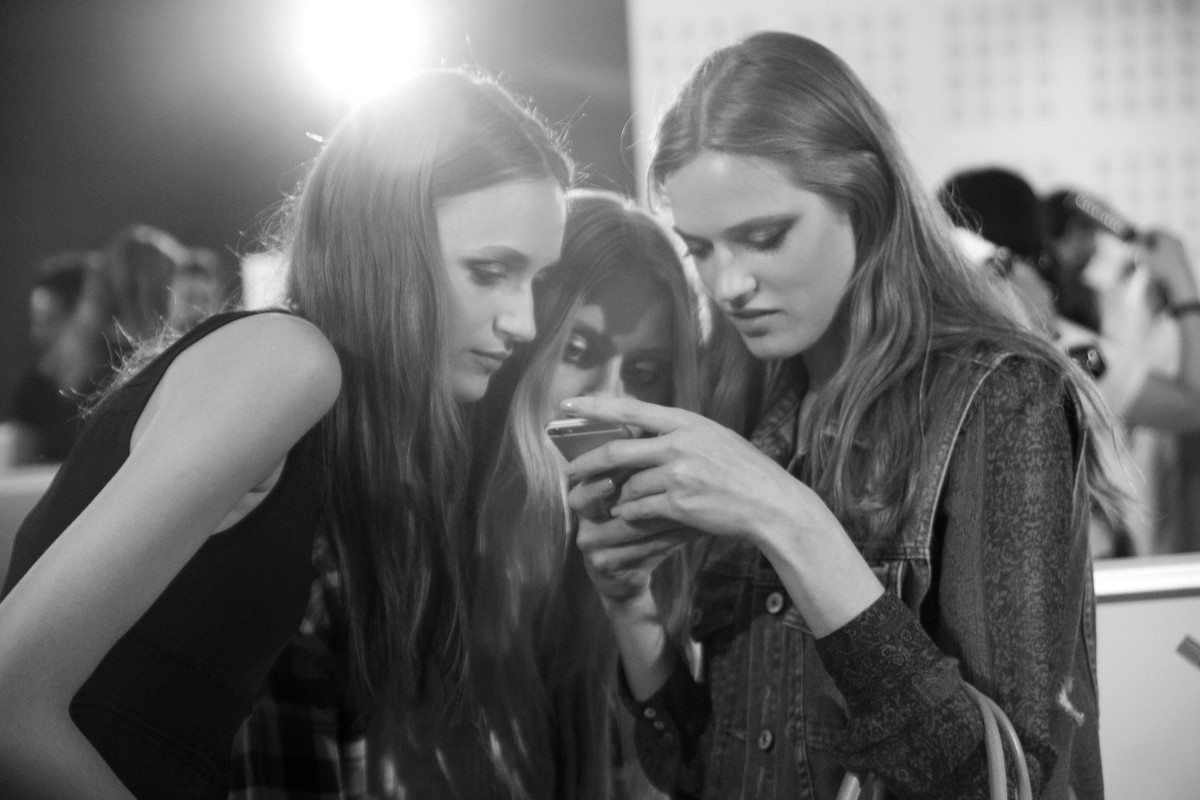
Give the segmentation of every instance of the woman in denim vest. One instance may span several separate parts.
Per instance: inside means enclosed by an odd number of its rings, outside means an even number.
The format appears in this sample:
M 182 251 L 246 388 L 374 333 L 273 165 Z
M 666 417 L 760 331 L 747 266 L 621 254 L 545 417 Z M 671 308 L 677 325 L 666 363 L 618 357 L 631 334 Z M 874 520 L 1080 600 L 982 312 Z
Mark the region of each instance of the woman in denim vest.
M 662 119 L 650 168 L 652 191 L 669 212 L 714 310 L 708 349 L 708 417 L 630 400 L 571 399 L 563 404 L 570 413 L 636 425 L 658 436 L 608 444 L 571 462 L 571 505 L 583 517 L 578 540 L 617 635 L 642 766 L 659 787 L 678 797 L 833 798 L 847 771 L 868 775 L 894 797 L 987 797 L 983 718 L 964 681 L 993 698 L 1013 719 L 1038 797 L 1102 796 L 1097 725 L 1093 600 L 1086 528 L 1089 494 L 1116 499 L 1092 446 L 1109 422 L 1085 376 L 1023 322 L 1005 288 L 964 261 L 948 238 L 948 222 L 921 189 L 881 108 L 839 57 L 805 37 L 765 32 L 713 53 L 696 69 Z M 691 549 L 698 574 L 687 631 L 666 625 L 648 585 L 653 566 L 681 543 Z M 636 471 L 622 483 L 612 481 L 613 470 Z

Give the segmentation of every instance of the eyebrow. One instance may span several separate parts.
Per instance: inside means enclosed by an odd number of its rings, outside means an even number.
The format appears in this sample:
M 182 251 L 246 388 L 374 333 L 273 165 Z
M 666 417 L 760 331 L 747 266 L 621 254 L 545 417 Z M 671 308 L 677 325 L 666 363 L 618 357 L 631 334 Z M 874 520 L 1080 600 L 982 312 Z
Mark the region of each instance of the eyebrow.
M 738 238 L 745 235 L 754 230 L 765 227 L 794 223 L 797 218 L 797 214 L 787 213 L 786 214 L 770 215 L 755 217 L 742 221 L 723 230 L 719 233 L 726 238 Z M 695 240 L 704 238 L 686 232 L 677 227 L 673 226 L 673 230 L 682 238 Z
M 513 267 L 526 267 L 531 263 L 529 255 L 523 252 L 507 246 L 497 245 L 487 245 L 477 250 L 470 251 L 462 256 L 468 261 L 484 259 L 503 262 Z
M 592 325 L 580 320 L 576 320 L 571 324 L 570 334 L 580 335 L 589 340 L 589 343 L 612 343 L 612 336 L 596 329 Z M 669 344 L 656 345 L 636 351 L 642 355 L 672 357 L 674 353 L 673 347 Z

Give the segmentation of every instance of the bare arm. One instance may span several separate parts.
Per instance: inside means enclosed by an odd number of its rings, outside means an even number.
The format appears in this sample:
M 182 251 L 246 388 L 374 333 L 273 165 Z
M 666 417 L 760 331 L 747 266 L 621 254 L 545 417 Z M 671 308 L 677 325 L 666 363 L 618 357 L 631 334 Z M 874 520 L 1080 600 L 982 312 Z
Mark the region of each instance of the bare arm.
M 584 554 L 588 572 L 599 594 L 614 631 L 626 680 L 635 700 L 645 700 L 665 684 L 675 667 L 677 657 L 650 589 L 650 574 L 669 548 L 658 539 L 622 541 L 622 534 L 640 535 L 619 519 L 601 523 L 581 518 L 578 544 Z
M 70 700 L 115 642 L 138 620 L 242 496 L 272 472 L 293 445 L 330 407 L 340 387 L 340 368 L 331 347 L 311 325 L 291 316 L 263 315 L 232 322 L 193 345 L 170 366 L 139 421 L 140 432 L 125 464 L 25 575 L 0 606 L 0 758 L 0 782 L 9 797 L 31 798 L 50 797 L 129 798 L 129 793 L 69 719 Z
M 1180 356 L 1178 373 L 1172 376 L 1152 371 L 1125 411 L 1125 419 L 1130 424 L 1180 432 L 1200 430 L 1200 313 L 1191 312 L 1177 316 L 1179 334 Z M 1200 301 L 1200 294 L 1182 243 L 1179 238 L 1157 231 L 1139 248 L 1139 260 L 1154 278 L 1166 286 L 1172 305 L 1188 304 Z

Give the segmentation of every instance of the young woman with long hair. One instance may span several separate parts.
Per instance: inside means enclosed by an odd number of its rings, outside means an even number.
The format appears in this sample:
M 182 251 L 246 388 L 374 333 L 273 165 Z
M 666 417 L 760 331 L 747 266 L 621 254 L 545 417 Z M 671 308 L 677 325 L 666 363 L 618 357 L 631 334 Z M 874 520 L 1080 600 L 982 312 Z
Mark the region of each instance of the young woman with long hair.
M 625 397 L 692 410 L 699 410 L 696 294 L 689 285 L 677 250 L 659 223 L 630 202 L 607 192 L 578 190 L 570 194 L 562 261 L 537 288 L 539 336 L 517 383 L 498 462 L 487 485 L 480 520 L 476 626 L 482 657 L 494 672 L 484 711 L 501 745 L 523 765 L 522 781 L 532 798 L 603 798 L 613 796 L 622 779 L 610 771 L 633 753 L 609 750 L 617 736 L 616 649 L 596 594 L 589 585 L 562 493 L 563 457 L 549 446 L 544 425 L 561 416 L 560 403 L 571 396 Z M 681 552 L 659 572 L 657 589 L 664 607 L 681 616 L 687 609 L 670 605 L 685 577 Z M 625 773 L 627 793 L 637 784 L 634 769 Z
M 532 283 L 559 255 L 571 166 L 544 123 L 493 82 L 454 71 L 428 71 L 352 113 L 335 131 L 312 166 L 287 220 L 288 311 L 224 313 L 203 322 L 105 395 L 46 495 L 19 531 L 0 609 L 0 792 L 6 797 L 224 797 L 228 789 L 230 744 L 266 673 L 300 621 L 309 594 L 313 535 L 319 523 L 328 535 L 348 606 L 346 670 L 356 690 L 368 698 L 391 686 L 404 695 L 419 693 L 432 661 L 450 684 L 465 682 L 466 592 L 471 580 L 470 542 L 464 542 L 462 470 L 470 467 L 465 411 L 518 344 L 534 336 Z
M 811 39 L 763 32 L 712 53 L 693 73 L 661 120 L 649 173 L 718 315 L 709 361 L 711 418 L 629 400 L 570 399 L 564 406 L 573 414 L 638 425 L 657 437 L 609 443 L 573 461 L 571 505 L 594 522 L 585 547 L 618 639 L 643 765 L 658 786 L 681 797 L 835 796 L 847 770 L 872 775 L 896 797 L 988 797 L 983 721 L 965 680 L 995 700 L 1015 723 L 1038 797 L 1102 796 L 1097 727 L 1093 602 L 1087 535 L 1089 492 L 1112 499 L 1113 485 L 1095 456 L 1094 437 L 1110 435 L 1105 408 L 1080 370 L 1016 317 L 1004 289 L 957 253 L 945 218 L 916 180 L 885 114 L 843 61 Z M 706 533 L 688 630 L 701 646 L 699 683 L 674 645 L 643 575 L 681 537 L 661 530 L 682 526 Z M 620 487 L 600 476 L 614 470 L 636 471 Z
M 616 648 L 573 541 L 562 484 L 563 461 L 543 431 L 563 399 L 577 395 L 628 396 L 695 409 L 698 395 L 695 301 L 677 252 L 660 225 L 618 194 L 576 189 L 570 193 L 561 261 L 535 287 L 537 338 L 500 369 L 482 402 L 474 407 L 470 439 L 480 457 L 469 479 L 476 522 L 468 545 L 473 565 L 465 655 L 472 668 L 470 684 L 457 687 L 430 673 L 420 697 L 406 698 L 392 692 L 364 710 L 343 682 L 345 607 L 332 561 L 321 555 L 326 578 L 319 582 L 302 634 L 290 645 L 237 743 L 238 798 L 359 796 L 497 798 L 632 798 L 647 786 L 628 751 L 614 752 Z M 682 573 L 662 571 L 663 598 L 679 595 L 670 582 Z

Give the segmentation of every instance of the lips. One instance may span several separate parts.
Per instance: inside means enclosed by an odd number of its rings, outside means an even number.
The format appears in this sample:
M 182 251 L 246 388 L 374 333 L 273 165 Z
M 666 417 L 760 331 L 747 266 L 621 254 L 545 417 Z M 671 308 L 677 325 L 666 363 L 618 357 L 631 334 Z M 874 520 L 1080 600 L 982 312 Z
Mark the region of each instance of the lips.
M 752 310 L 743 309 L 739 310 L 726 312 L 728 317 L 742 336 L 749 337 L 758 337 L 768 334 L 773 328 L 770 318 L 777 312 L 773 310 Z
M 493 351 L 471 350 L 470 352 L 474 355 L 486 366 L 492 369 L 498 369 L 509 356 L 509 351 Z
M 727 312 L 729 317 L 739 320 L 754 320 L 775 313 L 773 310 L 751 310 L 741 309 L 741 310 Z

